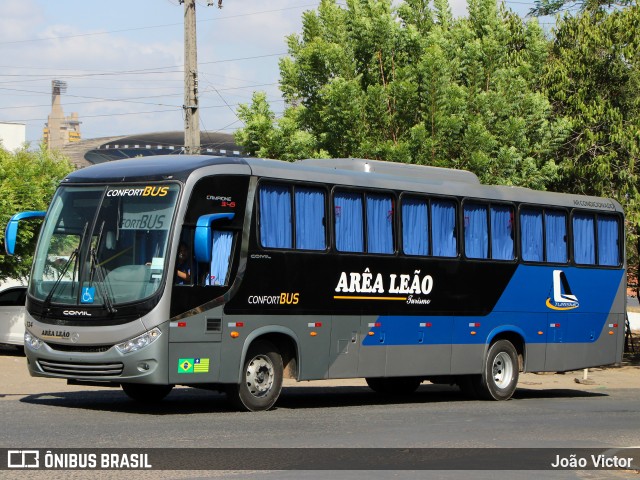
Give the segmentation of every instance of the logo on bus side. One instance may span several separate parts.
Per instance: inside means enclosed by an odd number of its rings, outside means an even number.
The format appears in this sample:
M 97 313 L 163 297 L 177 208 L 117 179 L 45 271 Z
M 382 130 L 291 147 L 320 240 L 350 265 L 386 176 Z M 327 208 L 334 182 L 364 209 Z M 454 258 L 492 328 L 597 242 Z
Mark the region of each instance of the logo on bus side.
M 300 294 L 297 292 L 284 292 L 279 295 L 252 295 L 248 297 L 248 303 L 254 305 L 297 305 L 300 300 Z
M 546 301 L 546 306 L 551 309 L 561 311 L 571 310 L 579 307 L 579 302 L 577 296 L 573 294 L 570 287 L 565 273 L 561 270 L 554 270 L 552 286 L 549 297 Z
M 116 189 L 108 190 L 106 196 L 109 197 L 137 197 L 142 196 L 146 197 L 150 196 L 157 197 L 162 197 L 166 196 L 169 192 L 169 186 L 146 186 L 143 188 L 120 188 Z
M 419 304 L 426 305 L 432 301 L 419 295 L 427 296 L 432 292 L 434 285 L 434 279 L 430 274 L 422 275 L 420 270 L 415 270 L 413 274 L 389 274 L 386 280 L 381 273 L 373 274 L 367 267 L 363 273 L 353 272 L 341 272 L 335 291 L 343 294 L 348 293 L 367 294 L 369 295 L 335 295 L 334 300 L 383 300 L 404 301 L 408 304 Z

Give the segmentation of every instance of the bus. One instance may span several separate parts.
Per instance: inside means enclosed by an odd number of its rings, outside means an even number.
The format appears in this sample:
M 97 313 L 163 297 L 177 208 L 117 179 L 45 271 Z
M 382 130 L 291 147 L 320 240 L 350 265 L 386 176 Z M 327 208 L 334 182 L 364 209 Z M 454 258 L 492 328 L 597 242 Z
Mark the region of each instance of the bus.
M 103 163 L 73 172 L 62 181 L 47 211 L 17 213 L 7 226 L 7 252 L 14 250 L 19 221 L 44 216 L 28 286 L 25 349 L 31 376 L 62 378 L 74 383 L 121 387 L 130 398 L 140 401 L 159 401 L 178 385 L 222 391 L 238 409 L 257 411 L 273 408 L 281 392 L 284 377 L 299 381 L 362 377 L 375 392 L 410 394 L 424 381 L 456 385 L 474 399 L 508 400 L 516 389 L 520 372 L 559 372 L 620 363 L 623 355 L 626 275 L 623 208 L 612 199 L 536 191 L 519 187 L 482 185 L 474 174 L 466 171 L 361 159 L 313 159 L 290 162 L 252 158 L 171 155 Z

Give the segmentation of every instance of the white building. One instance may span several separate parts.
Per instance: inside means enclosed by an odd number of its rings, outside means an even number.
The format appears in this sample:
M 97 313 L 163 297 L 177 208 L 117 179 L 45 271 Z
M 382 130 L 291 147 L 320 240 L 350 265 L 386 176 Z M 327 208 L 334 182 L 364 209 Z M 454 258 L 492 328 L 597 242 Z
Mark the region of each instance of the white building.
M 5 150 L 14 151 L 21 148 L 24 144 L 26 140 L 26 128 L 25 124 L 14 123 L 0 122 L 0 142 Z

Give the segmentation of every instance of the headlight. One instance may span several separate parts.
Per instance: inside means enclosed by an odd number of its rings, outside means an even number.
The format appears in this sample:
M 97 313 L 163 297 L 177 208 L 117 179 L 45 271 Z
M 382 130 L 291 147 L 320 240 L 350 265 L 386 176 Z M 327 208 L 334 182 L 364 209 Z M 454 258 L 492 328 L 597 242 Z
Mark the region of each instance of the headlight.
M 25 332 L 24 337 L 24 342 L 25 346 L 26 346 L 33 350 L 36 350 L 40 348 L 43 342 L 39 339 L 28 332 Z
M 137 351 L 149 345 L 159 338 L 161 334 L 161 330 L 156 327 L 150 331 L 131 339 L 119 344 L 115 345 L 116 348 L 120 353 L 125 354 Z

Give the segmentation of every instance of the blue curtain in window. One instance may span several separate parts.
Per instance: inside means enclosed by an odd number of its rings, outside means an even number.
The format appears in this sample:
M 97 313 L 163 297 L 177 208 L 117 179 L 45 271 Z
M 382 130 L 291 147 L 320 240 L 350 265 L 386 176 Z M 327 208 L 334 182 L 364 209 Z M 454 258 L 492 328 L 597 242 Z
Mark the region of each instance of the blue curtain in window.
M 229 269 L 232 244 L 233 244 L 233 232 L 228 232 L 217 231 L 213 230 L 212 257 L 209 274 L 205 283 L 208 285 L 227 285 L 227 277 Z
M 367 251 L 370 253 L 377 253 L 390 254 L 394 252 L 393 239 L 393 206 L 391 198 L 386 196 L 368 194 L 366 198 L 367 226 Z
M 598 263 L 601 265 L 617 266 L 619 263 L 619 248 L 618 241 L 619 227 L 617 218 L 608 216 L 599 216 L 597 221 L 598 229 Z
M 326 246 L 325 224 L 324 220 L 325 216 L 325 195 L 322 190 L 307 188 L 296 188 L 295 193 L 296 243 L 296 248 L 304 250 L 324 250 Z
M 514 257 L 514 244 L 512 231 L 513 227 L 513 215 L 511 207 L 501 206 L 492 206 L 490 210 L 491 222 L 491 232 L 492 258 L 500 260 L 512 260 Z
M 556 263 L 566 263 L 568 259 L 567 252 L 567 232 L 566 213 L 562 212 L 547 211 L 545 214 L 546 240 L 546 248 L 547 262 Z
M 262 246 L 273 248 L 292 248 L 291 201 L 289 188 L 280 186 L 271 186 L 267 185 L 260 188 L 260 230 Z
M 362 195 L 351 193 L 337 193 L 334 198 L 335 218 L 336 247 L 338 251 L 349 252 L 363 252 L 364 248 L 363 233 L 363 224 Z
M 455 232 L 455 227 L 456 223 L 455 216 L 455 203 L 448 201 L 432 200 L 431 205 L 432 237 L 432 247 L 434 256 L 449 257 L 453 257 L 457 256 L 457 242 Z
M 464 208 L 465 247 L 465 253 L 468 258 L 488 258 L 488 235 L 487 222 L 486 207 L 481 205 L 466 204 Z
M 420 255 L 425 256 L 429 254 L 428 217 L 428 205 L 426 200 L 408 198 L 404 198 L 402 202 L 402 217 L 403 249 L 405 254 L 410 255 Z
M 522 256 L 523 260 L 528 261 L 543 262 L 543 223 L 542 210 L 522 209 L 520 213 L 521 238 Z
M 595 246 L 594 223 L 594 219 L 593 215 L 582 214 L 576 213 L 573 218 L 574 253 L 575 263 L 582 264 L 595 264 Z

